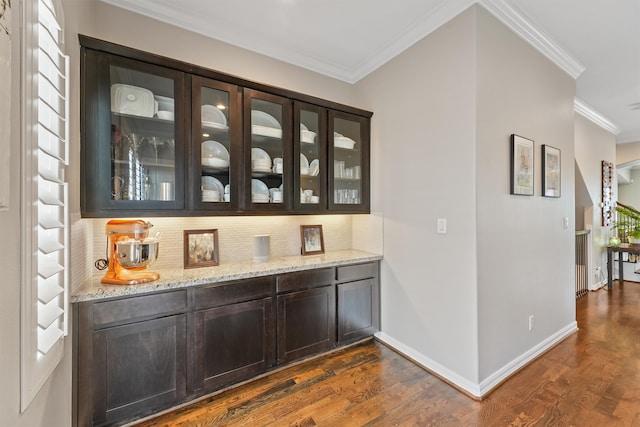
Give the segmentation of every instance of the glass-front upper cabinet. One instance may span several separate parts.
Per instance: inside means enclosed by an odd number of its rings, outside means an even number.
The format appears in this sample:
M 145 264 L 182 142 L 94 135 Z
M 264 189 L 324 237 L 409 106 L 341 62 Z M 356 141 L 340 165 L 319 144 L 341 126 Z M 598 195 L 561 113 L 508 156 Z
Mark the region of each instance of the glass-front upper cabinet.
M 286 98 L 244 88 L 244 110 L 245 166 L 244 205 L 246 209 L 257 211 L 286 211 L 291 209 L 292 203 L 291 196 L 293 192 L 292 167 L 291 120 L 291 102 Z
M 326 109 L 314 105 L 298 102 L 294 102 L 294 129 L 293 138 L 294 150 L 294 179 L 296 187 L 293 194 L 296 210 L 316 212 L 326 211 L 328 205 L 327 196 L 327 168 L 326 125 L 327 121 Z M 296 158 L 300 158 L 297 163 Z
M 137 214 L 146 211 L 167 211 L 184 208 L 184 111 L 182 103 L 184 99 L 184 73 L 95 51 L 88 50 L 83 65 L 82 153 L 83 159 L 81 171 L 83 186 L 81 197 L 84 216 L 112 216 L 111 210 L 118 210 L 118 216 L 127 213 Z
M 334 211 L 355 212 L 369 210 L 369 126 L 367 118 L 342 112 L 329 111 L 329 167 L 330 171 L 329 182 L 330 201 L 329 206 L 330 210 Z
M 238 86 L 196 76 L 192 76 L 192 149 L 190 169 L 191 184 L 189 190 L 191 204 L 195 209 L 214 210 L 236 210 L 240 207 L 239 198 L 242 176 L 242 140 L 241 136 L 242 128 L 240 119 L 242 115 Z

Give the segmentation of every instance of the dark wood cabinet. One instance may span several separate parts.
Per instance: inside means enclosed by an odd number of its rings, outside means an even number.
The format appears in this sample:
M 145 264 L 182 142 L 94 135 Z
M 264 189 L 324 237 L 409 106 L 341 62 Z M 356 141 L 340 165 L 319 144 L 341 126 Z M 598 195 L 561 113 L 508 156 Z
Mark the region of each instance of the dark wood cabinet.
M 120 424 L 182 403 L 267 372 L 275 367 L 371 336 L 379 326 L 378 262 L 372 262 L 314 269 L 126 297 L 74 303 L 74 424 L 80 426 Z
M 379 329 L 379 298 L 378 263 L 367 263 L 350 266 L 338 267 L 337 272 L 337 280 L 344 283 L 337 283 L 337 339 L 340 344 L 351 342 L 370 336 Z
M 93 403 L 93 425 L 106 424 L 131 417 L 152 413 L 160 409 L 182 401 L 186 395 L 186 344 L 187 332 L 185 315 L 176 315 L 97 331 L 93 333 Z
M 277 282 L 278 290 L 277 302 L 278 318 L 277 324 L 278 346 L 278 363 L 283 363 L 331 349 L 336 342 L 335 297 L 335 289 L 333 283 L 333 269 L 321 269 L 280 275 Z
M 275 364 L 276 356 L 275 343 L 275 308 L 272 297 L 273 289 L 273 278 L 252 279 L 227 285 L 203 287 L 193 290 L 194 305 L 192 343 L 194 366 L 194 389 L 199 394 L 209 392 L 234 383 L 247 379 L 264 372 Z
M 81 53 L 81 211 L 82 217 L 172 216 L 222 215 L 234 213 L 262 215 L 328 213 L 369 213 L 369 132 L 371 112 L 279 88 L 264 85 L 178 61 L 80 35 Z M 268 162 L 254 164 L 256 155 Z
M 74 331 L 76 335 L 74 357 L 76 381 L 75 393 L 77 401 L 77 426 L 113 424 L 118 421 L 151 413 L 184 400 L 187 394 L 187 317 L 184 313 L 187 307 L 187 291 L 172 291 L 163 293 L 95 302 L 87 302 L 74 305 Z

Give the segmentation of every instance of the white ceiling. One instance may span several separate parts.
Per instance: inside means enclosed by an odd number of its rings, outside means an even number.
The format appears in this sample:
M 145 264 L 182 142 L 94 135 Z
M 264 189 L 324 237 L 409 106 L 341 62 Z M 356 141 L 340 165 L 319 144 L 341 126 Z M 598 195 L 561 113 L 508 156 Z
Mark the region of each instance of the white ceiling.
M 238 46 L 351 83 L 357 81 L 474 3 L 480 3 L 498 15 L 505 11 L 518 16 L 531 25 L 539 40 L 554 47 L 577 64 L 569 73 L 577 77 L 576 96 L 595 112 L 607 129 L 615 133 L 619 143 L 640 141 L 640 0 L 393 0 L 209 0 L 101 0 L 108 3 Z

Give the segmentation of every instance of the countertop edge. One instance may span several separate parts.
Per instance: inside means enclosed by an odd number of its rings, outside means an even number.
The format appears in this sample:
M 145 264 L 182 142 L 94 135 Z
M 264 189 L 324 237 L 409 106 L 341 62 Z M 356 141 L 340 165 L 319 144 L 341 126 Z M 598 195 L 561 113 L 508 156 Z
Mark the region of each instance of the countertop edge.
M 215 267 L 208 267 L 196 269 L 182 269 L 150 270 L 160 273 L 160 279 L 154 282 L 132 285 L 105 285 L 100 283 L 101 274 L 97 274 L 77 288 L 70 296 L 70 303 L 77 303 L 135 295 L 174 290 L 215 283 L 226 282 L 285 273 L 382 260 L 382 255 L 356 250 L 345 250 L 310 256 L 296 256 L 274 257 L 265 263 L 254 263 L 250 261 L 240 261 L 225 263 Z

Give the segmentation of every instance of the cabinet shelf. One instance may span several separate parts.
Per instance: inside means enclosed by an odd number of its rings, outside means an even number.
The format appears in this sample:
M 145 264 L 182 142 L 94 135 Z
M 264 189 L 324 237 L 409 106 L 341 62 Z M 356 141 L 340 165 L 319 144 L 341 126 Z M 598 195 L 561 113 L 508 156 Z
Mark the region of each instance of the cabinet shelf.
M 152 160 L 148 160 L 145 158 L 140 158 L 139 160 L 143 167 L 155 167 L 162 168 L 175 169 L 175 165 L 172 160 L 169 160 L 165 163 L 160 160 L 156 161 Z M 120 165 L 128 165 L 130 161 L 122 160 L 114 160 L 113 163 Z

